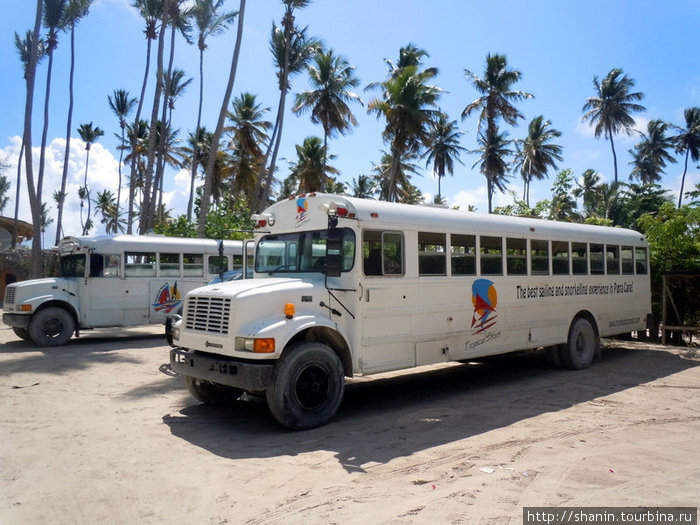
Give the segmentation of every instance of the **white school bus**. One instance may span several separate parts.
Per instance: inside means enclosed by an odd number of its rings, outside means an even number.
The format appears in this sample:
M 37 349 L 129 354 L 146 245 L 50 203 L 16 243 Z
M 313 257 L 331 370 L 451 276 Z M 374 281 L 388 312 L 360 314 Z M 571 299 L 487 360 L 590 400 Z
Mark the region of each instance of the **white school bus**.
M 322 425 L 334 415 L 344 395 L 344 378 L 543 347 L 553 362 L 573 370 L 588 367 L 600 349 L 600 337 L 644 329 L 651 310 L 648 245 L 641 233 L 623 229 L 472 213 L 435 207 L 407 205 L 324 194 L 308 194 L 282 201 L 253 217 L 257 227 L 254 279 L 202 287 L 187 294 L 182 320 L 175 324 L 171 368 L 184 377 L 189 393 L 202 402 L 219 403 L 234 399 L 245 391 L 265 395 L 272 414 L 282 424 L 296 430 Z
M 102 235 L 89 237 L 65 237 L 57 247 L 60 259 L 60 277 L 22 281 L 9 285 L 5 291 L 3 322 L 12 327 L 17 336 L 43 346 L 63 345 L 81 330 L 100 327 L 114 327 L 164 323 L 168 313 L 179 313 L 182 307 L 182 299 L 188 291 L 205 284 L 223 272 L 239 269 L 243 271 L 243 241 L 217 241 L 209 239 L 179 238 L 149 235 Z

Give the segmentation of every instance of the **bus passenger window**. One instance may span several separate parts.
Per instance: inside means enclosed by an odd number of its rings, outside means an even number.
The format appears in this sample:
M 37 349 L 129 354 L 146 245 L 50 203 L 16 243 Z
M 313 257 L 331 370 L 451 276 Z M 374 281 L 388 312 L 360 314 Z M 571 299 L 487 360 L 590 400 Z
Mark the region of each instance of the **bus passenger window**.
M 608 275 L 617 275 L 620 273 L 619 246 L 613 245 L 606 245 L 606 266 Z
M 208 273 L 213 275 L 230 270 L 229 269 L 228 258 L 225 256 L 208 256 Z M 185 255 L 185 276 L 190 275 L 188 271 L 201 271 L 201 263 L 202 255 Z M 190 265 L 187 263 L 188 257 L 192 257 Z
M 502 241 L 501 237 L 488 237 L 482 236 L 480 239 L 480 254 L 481 256 L 480 267 L 482 275 L 503 275 L 502 246 Z
M 180 257 L 179 253 L 161 253 L 159 256 L 159 264 L 160 276 L 168 277 L 171 276 L 180 276 Z
M 402 234 L 391 232 L 382 232 L 382 267 L 384 275 L 403 275 L 403 261 Z
M 622 246 L 621 249 L 621 258 L 622 274 L 627 275 L 634 275 L 634 268 L 633 251 L 632 247 L 628 246 Z
M 103 277 L 119 277 L 120 259 L 120 255 L 104 255 L 104 266 Z
M 139 252 L 125 252 L 125 277 L 156 277 L 156 257 L 155 253 Z
M 532 275 L 549 275 L 550 271 L 549 266 L 549 241 L 543 240 L 531 240 L 530 246 L 531 264 L 531 269 Z
M 418 259 L 419 275 L 423 276 L 430 275 L 446 275 L 446 234 L 440 233 L 436 233 L 418 232 Z
M 507 275 L 527 275 L 526 247 L 526 240 L 522 239 L 506 238 L 506 253 Z
M 588 275 L 588 255 L 587 244 L 585 243 L 572 242 L 571 251 L 572 249 L 572 267 L 574 275 Z
M 637 275 L 647 275 L 647 251 L 645 247 L 635 247 L 635 267 Z
M 604 274 L 604 269 L 603 244 L 590 244 L 590 271 L 591 275 L 600 275 Z
M 552 241 L 552 251 L 553 273 L 555 275 L 569 275 L 569 243 L 560 241 Z
M 372 230 L 363 230 L 362 242 L 363 270 L 365 275 L 369 276 L 390 275 L 403 275 L 403 261 L 402 234 L 395 232 L 387 232 Z
M 451 269 L 452 275 L 476 275 L 476 237 L 473 235 L 465 235 L 453 234 L 450 239 L 451 243 Z

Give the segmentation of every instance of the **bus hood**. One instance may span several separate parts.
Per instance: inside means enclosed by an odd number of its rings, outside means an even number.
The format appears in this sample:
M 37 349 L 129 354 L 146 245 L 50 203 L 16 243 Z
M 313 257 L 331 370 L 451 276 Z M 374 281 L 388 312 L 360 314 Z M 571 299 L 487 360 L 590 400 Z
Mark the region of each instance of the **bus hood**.
M 14 304 L 29 302 L 42 302 L 43 298 L 49 297 L 56 298 L 67 298 L 76 296 L 82 279 L 78 278 L 58 278 L 46 278 L 21 281 L 14 283 L 8 286 L 14 288 Z
M 285 293 L 304 291 L 318 290 L 319 285 L 323 283 L 323 275 L 313 278 L 293 278 L 285 277 L 281 278 L 247 279 L 235 281 L 231 281 L 209 285 L 194 290 L 190 293 L 200 293 L 208 295 L 219 295 L 241 299 L 252 295 Z

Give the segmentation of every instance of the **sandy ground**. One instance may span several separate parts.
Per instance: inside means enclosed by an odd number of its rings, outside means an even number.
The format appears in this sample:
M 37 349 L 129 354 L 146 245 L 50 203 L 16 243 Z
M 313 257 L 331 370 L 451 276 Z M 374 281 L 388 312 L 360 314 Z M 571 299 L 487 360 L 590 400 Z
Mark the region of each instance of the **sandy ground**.
M 168 374 L 168 350 L 159 328 L 90 332 L 63 348 L 42 350 L 17 339 L 11 330 L 0 323 L 0 524 L 86 523 L 250 524 L 521 523 L 523 506 L 698 506 L 700 495 L 700 356 L 694 351 L 631 343 L 607 342 L 602 361 L 579 373 L 550 369 L 539 354 L 501 358 L 481 364 L 453 364 L 351 381 L 337 417 L 325 427 L 297 433 L 279 427 L 260 400 L 239 401 L 236 407 L 221 409 L 200 405 L 184 391 L 180 378 Z

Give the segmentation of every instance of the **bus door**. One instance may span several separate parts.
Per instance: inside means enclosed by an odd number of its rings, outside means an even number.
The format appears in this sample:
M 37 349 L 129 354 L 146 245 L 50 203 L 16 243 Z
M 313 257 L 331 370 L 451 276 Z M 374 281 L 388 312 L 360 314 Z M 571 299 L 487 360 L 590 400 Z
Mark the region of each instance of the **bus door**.
M 107 255 L 91 253 L 89 259 L 88 276 L 85 280 L 80 302 L 80 325 L 87 327 L 110 326 L 127 324 L 126 313 L 129 309 L 129 293 L 126 288 L 126 282 L 120 276 L 120 255 Z

